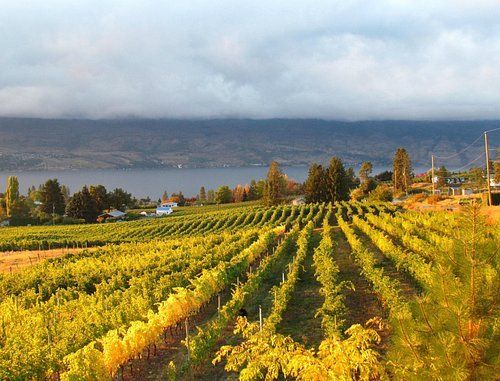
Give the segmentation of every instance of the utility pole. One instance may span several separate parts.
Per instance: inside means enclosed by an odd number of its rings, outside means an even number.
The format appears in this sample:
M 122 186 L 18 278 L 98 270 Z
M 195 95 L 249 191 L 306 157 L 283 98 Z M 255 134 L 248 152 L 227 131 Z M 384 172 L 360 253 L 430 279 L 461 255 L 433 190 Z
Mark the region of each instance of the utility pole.
M 436 194 L 435 193 L 435 186 L 434 179 L 435 175 L 434 170 L 434 155 L 432 155 L 431 158 L 431 166 L 432 164 L 431 175 L 432 191 L 432 195 Z
M 487 132 L 484 132 L 485 152 L 486 167 L 487 177 L 487 185 L 488 199 L 488 203 L 491 207 L 492 203 L 492 198 L 490 180 L 490 167 L 489 152 L 488 137 Z

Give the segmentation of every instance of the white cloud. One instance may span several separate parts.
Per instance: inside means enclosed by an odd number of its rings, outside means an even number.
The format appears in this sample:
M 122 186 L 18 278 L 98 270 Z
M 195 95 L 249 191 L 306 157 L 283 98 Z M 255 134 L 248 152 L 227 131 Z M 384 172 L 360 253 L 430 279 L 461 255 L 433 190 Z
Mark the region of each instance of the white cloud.
M 359 119 L 378 118 L 442 118 L 465 119 L 500 118 L 500 23 L 500 5 L 498 1 L 457 0 L 424 2 L 404 1 L 310 1 L 252 2 L 223 0 L 217 1 L 66 1 L 0 1 L 0 115 L 18 116 L 67 117 L 71 116 L 96 118 L 122 116 L 167 117 L 306 117 Z

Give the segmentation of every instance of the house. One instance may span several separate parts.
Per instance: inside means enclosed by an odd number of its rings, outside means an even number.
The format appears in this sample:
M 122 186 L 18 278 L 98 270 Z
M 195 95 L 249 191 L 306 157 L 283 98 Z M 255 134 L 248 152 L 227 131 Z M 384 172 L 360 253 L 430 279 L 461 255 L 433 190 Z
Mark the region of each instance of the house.
M 462 195 L 466 196 L 467 195 L 471 195 L 473 194 L 473 190 L 469 188 L 463 188 L 462 191 Z
M 165 206 L 164 207 L 163 205 L 156 208 L 156 214 L 157 216 L 168 215 L 172 213 L 173 213 L 173 209 L 171 207 Z
M 121 220 L 125 218 L 127 214 L 118 210 L 112 210 L 110 211 L 102 214 L 98 216 L 97 220 L 98 222 L 113 221 Z
M 301 205 L 305 204 L 305 198 L 303 197 L 299 197 L 292 200 L 292 205 Z
M 461 189 L 458 187 L 450 187 L 449 190 L 448 194 L 451 196 L 459 196 L 461 193 Z
M 178 207 L 178 203 L 176 202 L 162 202 L 161 205 L 161 207 L 167 207 L 171 208 Z

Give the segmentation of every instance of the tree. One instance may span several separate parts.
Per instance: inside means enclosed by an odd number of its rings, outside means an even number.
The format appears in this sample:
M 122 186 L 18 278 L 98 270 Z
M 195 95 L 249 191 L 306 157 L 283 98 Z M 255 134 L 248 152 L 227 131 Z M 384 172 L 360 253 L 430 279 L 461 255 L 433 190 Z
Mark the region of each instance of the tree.
M 207 197 L 205 187 L 203 186 L 201 186 L 199 194 L 199 201 L 201 202 L 205 202 L 207 201 Z
M 123 209 L 125 208 L 133 205 L 133 202 L 132 195 L 129 193 L 120 188 L 115 188 L 113 191 L 108 194 L 109 206 L 116 209 Z
M 436 186 L 439 188 L 445 186 L 446 182 L 446 179 L 449 175 L 448 171 L 444 165 L 440 167 L 436 173 L 438 180 L 437 178 L 437 182 Z
M 393 172 L 391 171 L 384 171 L 374 176 L 374 178 L 376 181 L 385 182 L 391 182 L 393 177 Z
M 359 170 L 358 175 L 360 179 L 361 183 L 363 183 L 367 181 L 370 177 L 373 169 L 373 166 L 371 162 L 363 162 Z
M 232 193 L 232 198 L 234 202 L 240 202 L 244 201 L 245 195 L 245 191 L 242 185 L 240 184 L 238 184 L 235 188 Z
M 97 185 L 95 186 L 91 185 L 89 189 L 89 191 L 93 199 L 95 200 L 98 210 L 101 211 L 105 210 L 110 208 L 110 199 L 108 193 L 106 189 L 103 185 Z
M 217 204 L 231 203 L 232 199 L 232 194 L 231 189 L 226 185 L 224 185 L 219 187 L 215 196 L 215 200 Z
M 215 202 L 215 191 L 213 189 L 209 189 L 207 193 L 207 202 L 211 203 Z
M 265 204 L 269 206 L 278 204 L 282 201 L 284 194 L 286 185 L 286 181 L 284 176 L 279 167 L 279 164 L 274 160 L 270 165 L 267 176 L 265 184 L 263 197 Z
M 482 188 L 486 186 L 486 182 L 483 169 L 479 167 L 474 167 L 469 169 L 469 176 L 470 180 L 475 187 L 478 188 Z
M 183 206 L 186 204 L 186 200 L 182 192 L 179 191 L 178 193 L 172 193 L 172 194 L 168 201 L 172 202 L 176 202 L 179 206 Z
M 251 200 L 256 200 L 258 197 L 257 183 L 255 179 L 252 179 L 249 186 L 248 191 L 248 199 Z
M 50 214 L 54 213 L 60 215 L 64 214 L 65 208 L 65 202 L 61 187 L 57 179 L 50 179 L 45 182 L 40 193 L 42 205 L 40 206 L 40 210 L 45 213 Z
M 393 184 L 395 192 L 399 191 L 408 194 L 409 188 L 411 184 L 411 180 L 412 170 L 411 161 L 406 149 L 402 148 L 397 148 L 393 161 Z
M 351 167 L 349 167 L 346 172 L 347 185 L 349 190 L 351 190 L 357 188 L 360 184 L 360 182 L 358 178 L 356 177 L 354 169 Z
M 163 204 L 168 202 L 169 198 L 167 191 L 164 191 L 161 198 L 161 203 Z
M 340 158 L 336 157 L 332 157 L 330 161 L 329 166 L 326 170 L 325 174 L 326 182 L 327 197 L 327 201 L 334 202 L 345 200 L 349 199 L 349 192 L 350 180 L 348 177 L 343 164 Z
M 256 195 L 257 199 L 261 199 L 264 197 L 264 193 L 266 184 L 266 182 L 264 179 L 260 179 L 257 181 L 256 188 Z
M 70 196 L 70 190 L 68 186 L 64 185 L 62 185 L 61 188 L 61 192 L 63 195 L 65 201 L 65 205 L 69 200 Z
M 7 217 L 11 217 L 13 214 L 13 209 L 15 205 L 19 200 L 19 182 L 17 176 L 9 176 L 7 182 L 7 187 L 5 196 L 6 210 Z
M 322 202 L 326 201 L 327 197 L 326 180 L 325 176 L 325 172 L 323 168 L 320 164 L 313 163 L 309 168 L 308 177 L 306 181 L 304 186 L 306 202 L 310 203 L 313 202 Z
M 94 222 L 98 216 L 99 212 L 96 202 L 90 193 L 89 189 L 85 185 L 81 191 L 74 194 L 71 198 L 69 202 L 66 207 L 66 214 L 71 217 L 80 219 L 84 219 L 87 223 Z

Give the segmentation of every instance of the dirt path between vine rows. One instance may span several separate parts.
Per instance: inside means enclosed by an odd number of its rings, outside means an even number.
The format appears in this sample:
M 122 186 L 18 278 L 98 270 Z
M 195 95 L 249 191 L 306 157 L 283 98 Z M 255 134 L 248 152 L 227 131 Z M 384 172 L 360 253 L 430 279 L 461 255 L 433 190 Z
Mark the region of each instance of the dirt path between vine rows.
M 317 348 L 323 337 L 323 331 L 321 325 L 321 319 L 315 317 L 317 310 L 322 306 L 324 299 L 319 292 L 321 285 L 317 280 L 315 276 L 315 269 L 313 265 L 313 252 L 320 239 L 320 234 L 315 232 L 313 246 L 305 259 L 304 264 L 294 291 L 286 309 L 283 315 L 281 323 L 277 326 L 277 332 L 286 336 L 291 336 L 293 340 L 306 346 Z
M 339 228 L 334 228 L 333 239 L 337 245 L 334 254 L 334 258 L 340 270 L 339 275 L 340 281 L 345 281 L 351 283 L 345 287 L 343 292 L 345 297 L 344 302 L 347 310 L 344 326 L 347 328 L 354 324 L 359 324 L 365 326 L 367 321 L 373 318 L 381 318 L 387 321 L 388 313 L 371 284 L 361 273 L 361 269 L 353 260 L 350 246 Z M 390 334 L 389 327 L 386 325 L 380 327 L 377 331 L 381 337 L 381 341 L 377 348 L 382 353 L 386 351 Z

